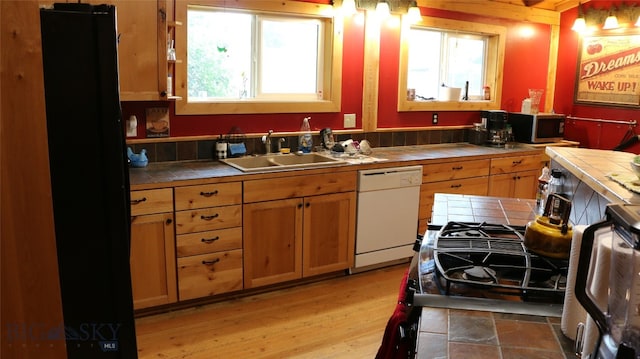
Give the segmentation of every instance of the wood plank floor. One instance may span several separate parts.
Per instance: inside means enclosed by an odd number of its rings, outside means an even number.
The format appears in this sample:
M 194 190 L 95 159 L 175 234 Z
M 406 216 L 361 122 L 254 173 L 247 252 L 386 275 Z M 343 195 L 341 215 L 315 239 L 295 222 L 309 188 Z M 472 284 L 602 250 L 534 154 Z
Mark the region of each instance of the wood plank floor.
M 385 326 L 395 307 L 402 277 L 409 263 L 375 270 L 274 291 L 188 309 L 138 318 L 136 324 L 139 358 L 143 359 L 160 358 L 179 358 L 200 359 L 223 358 L 349 358 L 374 358 L 382 339 Z

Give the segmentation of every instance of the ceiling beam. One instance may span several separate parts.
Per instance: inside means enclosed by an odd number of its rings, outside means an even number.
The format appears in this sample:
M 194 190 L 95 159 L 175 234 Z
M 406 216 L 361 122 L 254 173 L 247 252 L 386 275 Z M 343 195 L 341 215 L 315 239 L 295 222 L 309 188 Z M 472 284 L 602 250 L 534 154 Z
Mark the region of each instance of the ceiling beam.
M 432 8 L 479 15 L 502 18 L 520 21 L 526 21 L 554 25 L 559 25 L 560 21 L 560 12 L 503 2 L 494 0 L 459 0 L 455 1 L 445 0 L 417 0 L 418 6 L 428 8 Z

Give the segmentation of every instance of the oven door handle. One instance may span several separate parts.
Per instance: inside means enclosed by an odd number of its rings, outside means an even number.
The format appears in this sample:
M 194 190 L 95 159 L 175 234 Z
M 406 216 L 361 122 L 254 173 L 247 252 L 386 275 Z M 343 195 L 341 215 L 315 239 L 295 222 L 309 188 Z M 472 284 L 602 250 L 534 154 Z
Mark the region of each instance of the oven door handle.
M 597 305 L 593 301 L 591 297 L 587 292 L 587 281 L 595 233 L 599 229 L 613 224 L 612 220 L 608 219 L 591 225 L 586 228 L 583 233 L 580 251 L 578 266 L 576 275 L 575 292 L 576 297 L 588 313 L 594 320 L 601 334 L 608 332 L 608 327 L 605 316 Z

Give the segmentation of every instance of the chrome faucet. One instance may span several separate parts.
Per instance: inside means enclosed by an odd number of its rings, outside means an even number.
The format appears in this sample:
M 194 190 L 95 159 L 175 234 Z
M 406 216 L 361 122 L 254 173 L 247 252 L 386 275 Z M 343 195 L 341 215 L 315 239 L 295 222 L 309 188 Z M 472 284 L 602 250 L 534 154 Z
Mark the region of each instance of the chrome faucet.
M 285 138 L 279 138 L 277 141 L 277 153 L 280 153 L 281 152 L 282 144 L 283 143 L 286 141 Z
M 265 145 L 265 152 L 266 154 L 270 154 L 272 152 L 271 149 L 271 136 L 273 132 L 273 130 L 269 130 L 267 135 L 262 136 L 262 141 Z

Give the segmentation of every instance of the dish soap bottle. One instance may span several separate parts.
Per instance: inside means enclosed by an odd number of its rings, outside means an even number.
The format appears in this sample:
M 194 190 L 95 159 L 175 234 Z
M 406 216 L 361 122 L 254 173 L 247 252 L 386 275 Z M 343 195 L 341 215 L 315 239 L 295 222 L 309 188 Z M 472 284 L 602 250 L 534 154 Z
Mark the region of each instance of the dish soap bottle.
M 305 153 L 310 153 L 312 148 L 312 137 L 310 125 L 309 123 L 310 117 L 304 117 L 300 131 L 302 133 L 299 138 L 299 150 Z

